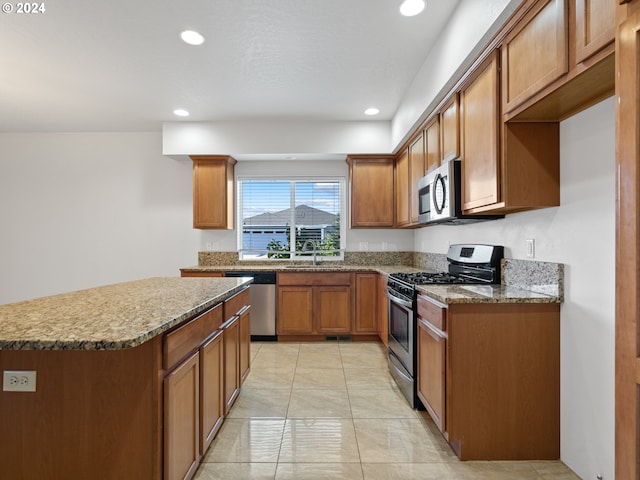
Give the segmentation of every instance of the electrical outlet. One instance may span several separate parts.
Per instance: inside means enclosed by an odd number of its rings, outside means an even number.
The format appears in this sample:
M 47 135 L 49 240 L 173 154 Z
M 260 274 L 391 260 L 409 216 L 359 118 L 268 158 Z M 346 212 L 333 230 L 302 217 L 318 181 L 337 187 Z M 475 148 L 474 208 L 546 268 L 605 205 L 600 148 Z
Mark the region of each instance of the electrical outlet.
M 3 391 L 24 392 L 36 392 L 36 371 L 3 371 Z
M 535 258 L 535 239 L 527 239 L 526 242 L 526 257 L 529 258 Z

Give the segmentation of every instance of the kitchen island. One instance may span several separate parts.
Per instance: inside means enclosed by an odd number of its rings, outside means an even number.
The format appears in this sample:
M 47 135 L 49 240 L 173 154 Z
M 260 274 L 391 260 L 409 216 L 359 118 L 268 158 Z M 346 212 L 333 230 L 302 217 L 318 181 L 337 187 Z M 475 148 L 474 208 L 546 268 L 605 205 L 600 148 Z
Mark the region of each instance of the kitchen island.
M 177 452 L 167 447 L 176 443 L 174 436 L 189 433 L 177 443 L 201 449 L 196 440 L 204 430 L 201 421 L 202 392 L 211 391 L 211 385 L 203 385 L 201 375 L 206 346 L 218 338 L 220 355 L 216 359 L 223 362 L 221 338 L 225 325 L 233 325 L 234 353 L 239 351 L 238 312 L 247 315 L 248 286 L 252 280 L 245 278 L 153 278 L 74 292 L 0 306 L 0 366 L 3 371 L 36 372 L 36 391 L 0 391 L 0 422 L 3 434 L 0 441 L 0 471 L 2 478 L 102 478 L 140 478 L 151 479 L 172 478 L 186 462 L 194 472 L 201 454 L 189 447 Z M 189 420 L 186 431 L 169 428 L 184 412 Z M 221 365 L 214 376 L 220 381 Z M 175 377 L 183 369 L 187 375 Z M 240 364 L 239 353 L 234 364 Z M 223 399 L 221 390 L 217 400 Z

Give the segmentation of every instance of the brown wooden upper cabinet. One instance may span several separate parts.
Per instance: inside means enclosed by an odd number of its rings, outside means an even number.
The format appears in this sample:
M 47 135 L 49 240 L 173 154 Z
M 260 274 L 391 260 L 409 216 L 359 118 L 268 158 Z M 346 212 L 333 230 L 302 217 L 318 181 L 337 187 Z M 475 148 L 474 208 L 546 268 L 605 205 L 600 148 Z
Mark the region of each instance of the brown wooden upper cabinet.
M 407 147 L 397 155 L 395 169 L 396 191 L 396 222 L 395 226 L 400 227 L 408 226 L 410 222 L 409 191 L 409 152 Z
M 394 161 L 393 157 L 354 156 L 346 158 L 349 165 L 350 197 L 350 228 L 388 228 L 394 226 L 394 203 L 395 199 L 394 172 Z
M 440 165 L 440 125 L 439 116 L 435 115 L 426 125 L 424 134 L 425 136 L 425 165 L 427 173 Z
M 507 33 L 502 44 L 502 90 L 503 112 L 510 118 L 517 117 L 518 121 L 537 120 L 553 121 L 563 119 L 612 94 L 614 90 L 614 68 L 613 45 L 615 26 L 615 3 L 610 0 L 539 0 L 529 2 L 531 7 L 511 31 Z
M 462 169 L 462 209 L 465 211 L 496 204 L 500 198 L 499 118 L 498 52 L 494 52 L 477 70 L 460 92 L 461 117 Z
M 193 163 L 193 223 L 195 229 L 234 229 L 234 166 L 236 162 L 232 157 L 228 156 L 210 155 L 212 156 L 191 156 Z
M 609 0 L 575 0 L 575 59 L 576 63 L 582 62 L 613 42 L 615 31 L 615 3 Z
M 418 225 L 418 200 L 417 183 L 420 178 L 425 175 L 426 171 L 425 164 L 425 149 L 424 132 L 421 132 L 410 144 L 408 149 L 409 161 L 409 186 L 408 190 L 409 200 L 408 198 L 410 213 L 410 225 Z
M 560 200 L 559 181 L 559 122 L 517 122 L 509 123 L 501 121 L 498 75 L 499 54 L 496 50 L 485 60 L 471 76 L 460 92 L 461 118 L 462 198 L 462 209 L 465 214 L 484 213 L 509 213 L 559 205 Z
M 458 102 L 458 95 L 454 94 L 445 104 L 440 113 L 440 130 L 441 134 L 440 153 L 441 151 L 440 163 L 441 163 L 460 156 L 460 126 Z
M 502 46 L 502 61 L 503 107 L 505 112 L 509 112 L 568 72 L 568 8 L 565 0 L 550 0 L 538 2 L 506 37 Z

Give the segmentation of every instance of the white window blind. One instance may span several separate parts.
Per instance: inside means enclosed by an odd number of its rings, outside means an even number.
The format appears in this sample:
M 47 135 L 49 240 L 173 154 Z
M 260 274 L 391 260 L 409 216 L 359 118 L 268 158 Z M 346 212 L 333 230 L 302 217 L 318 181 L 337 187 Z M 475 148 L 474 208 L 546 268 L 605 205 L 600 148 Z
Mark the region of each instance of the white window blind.
M 287 259 L 305 260 L 312 256 L 315 249 L 317 256 L 338 258 L 342 258 L 343 212 L 344 179 L 338 178 L 288 179 L 240 178 L 238 184 L 240 225 L 239 232 L 240 258 Z

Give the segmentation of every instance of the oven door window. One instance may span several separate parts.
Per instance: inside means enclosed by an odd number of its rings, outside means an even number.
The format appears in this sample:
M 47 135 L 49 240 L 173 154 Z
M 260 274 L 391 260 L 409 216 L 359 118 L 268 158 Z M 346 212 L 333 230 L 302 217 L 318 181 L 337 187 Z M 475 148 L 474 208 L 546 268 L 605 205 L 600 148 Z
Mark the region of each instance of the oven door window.
M 411 319 L 410 320 L 411 312 L 405 309 L 393 302 L 390 302 L 390 323 L 389 327 L 390 329 L 389 333 L 408 354 L 410 351 L 410 345 L 409 330 Z

